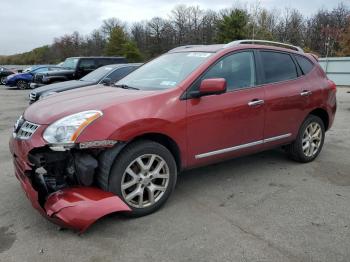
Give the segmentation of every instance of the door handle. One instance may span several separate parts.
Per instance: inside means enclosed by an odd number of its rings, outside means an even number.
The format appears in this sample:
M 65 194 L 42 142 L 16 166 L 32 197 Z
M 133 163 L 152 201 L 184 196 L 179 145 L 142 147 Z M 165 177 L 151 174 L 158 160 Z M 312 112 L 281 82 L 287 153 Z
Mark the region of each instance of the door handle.
M 259 99 L 255 99 L 251 101 L 248 103 L 248 106 L 252 107 L 255 106 L 262 105 L 264 104 L 264 100 Z
M 309 96 L 313 93 L 312 92 L 308 90 L 305 90 L 301 92 L 300 95 L 303 96 Z

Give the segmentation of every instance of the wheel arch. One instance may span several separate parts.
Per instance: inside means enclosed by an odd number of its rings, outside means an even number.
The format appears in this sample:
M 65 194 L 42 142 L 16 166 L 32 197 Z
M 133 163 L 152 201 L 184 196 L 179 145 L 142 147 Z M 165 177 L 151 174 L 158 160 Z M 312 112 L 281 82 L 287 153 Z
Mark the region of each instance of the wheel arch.
M 329 126 L 329 117 L 328 113 L 325 109 L 321 108 L 317 108 L 313 110 L 308 114 L 310 115 L 314 115 L 318 117 L 322 120 L 324 124 L 325 130 L 328 130 Z
M 104 190 L 108 192 L 108 188 L 110 176 L 110 171 L 112 167 L 114 161 L 118 156 L 118 155 L 123 153 L 123 149 L 130 144 L 140 140 L 148 140 L 156 142 L 166 147 L 174 157 L 176 165 L 178 170 L 182 170 L 182 163 L 180 150 L 176 142 L 170 137 L 161 133 L 145 133 L 131 139 L 127 141 L 118 143 L 113 147 L 103 151 L 98 157 L 99 164 L 95 174 L 96 178 L 97 185 Z
M 145 133 L 141 135 L 139 135 L 130 140 L 127 144 L 132 143 L 139 140 L 150 140 L 158 143 L 162 145 L 168 149 L 174 157 L 178 170 L 182 170 L 182 165 L 181 154 L 180 149 L 176 142 L 172 138 L 167 135 L 160 133 Z

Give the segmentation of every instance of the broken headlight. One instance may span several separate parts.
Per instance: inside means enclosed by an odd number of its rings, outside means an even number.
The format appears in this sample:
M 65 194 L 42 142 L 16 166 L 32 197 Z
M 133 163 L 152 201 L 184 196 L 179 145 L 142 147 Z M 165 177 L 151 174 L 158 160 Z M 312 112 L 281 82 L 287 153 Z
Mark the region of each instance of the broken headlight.
M 67 116 L 58 120 L 46 128 L 45 133 L 44 131 L 43 137 L 48 143 L 53 144 L 70 144 L 74 143 L 77 138 L 86 127 L 104 114 L 100 111 L 96 110 L 91 110 L 89 111 L 85 111 Z

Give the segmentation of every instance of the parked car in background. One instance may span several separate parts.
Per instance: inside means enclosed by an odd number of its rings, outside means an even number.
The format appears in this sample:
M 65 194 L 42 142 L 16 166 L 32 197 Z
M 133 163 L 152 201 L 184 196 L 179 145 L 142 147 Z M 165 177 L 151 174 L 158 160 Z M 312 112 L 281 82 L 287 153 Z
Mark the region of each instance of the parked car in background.
M 81 78 L 89 73 L 102 66 L 113 64 L 127 63 L 126 58 L 122 57 L 70 57 L 65 60 L 62 66 L 67 70 L 63 70 L 48 72 L 40 73 L 36 74 L 31 87 L 36 88 L 40 86 L 71 80 L 77 80 Z
M 15 74 L 15 71 L 8 69 L 4 67 L 0 67 L 0 83 L 1 85 L 5 85 L 7 76 L 14 74 Z
M 16 123 L 10 143 L 16 174 L 33 205 L 40 213 L 55 223 L 83 231 L 96 220 L 110 213 L 120 211 L 129 216 L 142 216 L 154 212 L 164 204 L 174 190 L 178 173 L 183 170 L 210 164 L 236 157 L 283 146 L 292 159 L 304 163 L 313 161 L 321 152 L 326 132 L 332 126 L 336 111 L 336 86 L 326 75 L 315 58 L 298 47 L 285 44 L 254 40 L 242 40 L 220 45 L 186 46 L 177 48 L 147 63 L 125 77 L 112 86 L 96 88 L 92 87 L 64 92 L 46 98 L 28 107 Z
M 114 83 L 127 75 L 133 71 L 142 64 L 117 64 L 104 66 L 97 69 L 78 80 L 73 80 L 42 86 L 33 90 L 29 95 L 30 100 L 30 104 L 44 97 L 48 96 L 52 94 L 59 93 L 65 91 L 92 85 L 102 84 L 108 86 Z
M 34 66 L 23 71 L 22 73 L 18 73 L 7 76 L 6 80 L 5 81 L 5 85 L 11 87 L 17 86 L 17 88 L 22 89 L 26 89 L 30 87 L 30 83 L 31 83 L 35 74 L 41 72 L 45 72 L 55 70 L 55 71 L 63 69 L 61 67 L 54 65 L 40 65 L 38 66 Z

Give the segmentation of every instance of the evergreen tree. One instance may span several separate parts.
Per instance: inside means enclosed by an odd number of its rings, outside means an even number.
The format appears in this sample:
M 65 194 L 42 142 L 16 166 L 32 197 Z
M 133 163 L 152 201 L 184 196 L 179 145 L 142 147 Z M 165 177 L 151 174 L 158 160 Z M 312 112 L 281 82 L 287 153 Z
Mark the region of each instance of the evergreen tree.
M 105 54 L 109 56 L 123 56 L 123 47 L 127 42 L 127 36 L 123 29 L 120 27 L 118 26 L 112 29 L 106 45 Z
M 217 25 L 218 32 L 217 33 L 217 41 L 221 43 L 227 43 L 235 40 L 239 40 L 247 38 L 247 26 L 249 18 L 248 14 L 245 10 L 239 9 L 233 9 L 227 13 L 222 15 L 221 19 L 218 20 Z
M 131 41 L 127 41 L 122 47 L 123 56 L 124 56 L 127 58 L 128 62 L 138 62 L 142 61 L 142 56 L 140 52 L 135 43 Z

